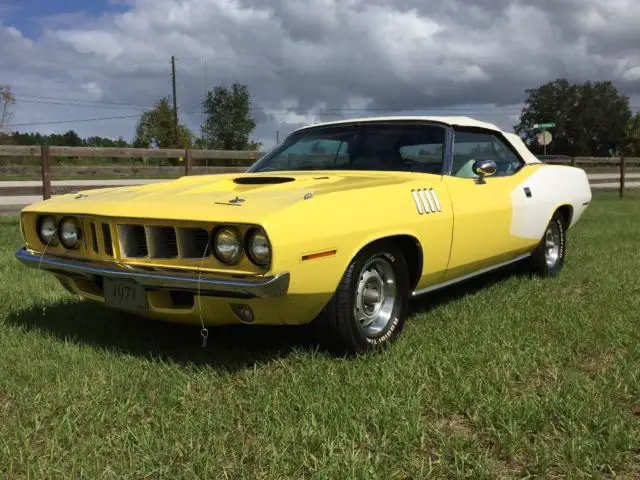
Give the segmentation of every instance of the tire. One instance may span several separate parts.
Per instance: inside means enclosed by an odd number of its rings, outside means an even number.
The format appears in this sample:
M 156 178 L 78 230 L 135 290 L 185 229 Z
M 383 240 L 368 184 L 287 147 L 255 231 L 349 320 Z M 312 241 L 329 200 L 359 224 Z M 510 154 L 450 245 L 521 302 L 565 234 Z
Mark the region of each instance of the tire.
M 407 263 L 402 251 L 391 242 L 378 242 L 364 248 L 352 261 L 347 268 L 334 295 L 313 323 L 321 344 L 334 353 L 345 355 L 360 354 L 380 350 L 392 343 L 403 328 L 408 309 L 409 297 L 409 279 Z M 396 281 L 388 283 L 394 276 Z
M 564 265 L 566 250 L 566 227 L 564 219 L 560 212 L 556 211 L 551 219 L 539 244 L 533 252 L 529 262 L 531 273 L 543 277 L 554 277 L 561 271 Z

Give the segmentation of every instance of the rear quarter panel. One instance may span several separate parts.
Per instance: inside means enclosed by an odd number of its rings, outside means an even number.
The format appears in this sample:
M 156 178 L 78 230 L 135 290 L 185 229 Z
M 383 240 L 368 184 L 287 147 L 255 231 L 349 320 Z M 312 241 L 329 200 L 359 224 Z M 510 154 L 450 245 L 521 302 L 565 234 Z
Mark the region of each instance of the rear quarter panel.
M 518 186 L 514 189 L 511 195 L 513 205 L 511 231 L 512 235 L 533 240 L 541 239 L 548 223 L 556 210 L 563 205 L 569 205 L 572 209 L 572 215 L 570 227 L 573 227 L 583 214 L 592 198 L 592 194 L 587 175 L 585 171 L 579 168 L 565 166 L 542 164 Z M 531 198 L 521 195 L 522 189 L 527 187 L 531 190 Z

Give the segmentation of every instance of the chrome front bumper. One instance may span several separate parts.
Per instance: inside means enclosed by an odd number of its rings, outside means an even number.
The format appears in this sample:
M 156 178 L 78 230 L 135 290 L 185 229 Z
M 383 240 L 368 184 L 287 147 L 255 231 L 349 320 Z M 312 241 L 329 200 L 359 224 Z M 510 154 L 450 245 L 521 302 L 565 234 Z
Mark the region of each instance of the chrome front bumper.
M 222 297 L 267 298 L 285 295 L 288 291 L 290 276 L 288 272 L 267 277 L 247 276 L 242 278 L 222 277 L 215 277 L 205 274 L 200 276 L 192 274 L 173 271 L 144 270 L 119 264 L 93 263 L 40 255 L 29 251 L 25 248 L 21 248 L 16 254 L 16 258 L 29 267 L 67 276 L 81 276 L 86 278 L 105 277 L 112 279 L 125 279 L 132 280 L 149 289 L 161 289 L 185 291 L 197 294 Z

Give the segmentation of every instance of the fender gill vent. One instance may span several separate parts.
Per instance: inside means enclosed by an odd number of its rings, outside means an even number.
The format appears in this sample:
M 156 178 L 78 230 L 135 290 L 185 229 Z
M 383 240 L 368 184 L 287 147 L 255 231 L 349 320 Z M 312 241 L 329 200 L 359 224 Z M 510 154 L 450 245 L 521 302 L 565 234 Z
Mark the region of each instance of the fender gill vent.
M 294 178 L 286 177 L 242 177 L 234 179 L 234 183 L 242 185 L 257 185 L 278 184 L 291 182 L 295 180 Z
M 415 189 L 411 190 L 411 193 L 416 206 L 417 210 L 420 215 L 441 212 L 442 208 L 436 192 L 433 188 L 426 188 L 424 189 Z

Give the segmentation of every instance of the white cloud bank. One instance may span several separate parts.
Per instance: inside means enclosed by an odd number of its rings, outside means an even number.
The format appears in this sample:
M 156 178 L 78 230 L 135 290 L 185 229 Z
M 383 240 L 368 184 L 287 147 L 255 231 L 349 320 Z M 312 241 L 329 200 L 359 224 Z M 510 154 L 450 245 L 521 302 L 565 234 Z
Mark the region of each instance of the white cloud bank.
M 179 108 L 183 119 L 197 131 L 202 116 L 198 114 L 205 86 L 203 59 L 207 58 L 208 86 L 239 80 L 249 85 L 256 106 L 264 108 L 256 113 L 259 124 L 255 137 L 272 143 L 279 128 L 281 136 L 302 123 L 330 118 L 305 112 L 318 106 L 335 107 L 398 109 L 425 106 L 444 109 L 436 113 L 468 113 L 510 129 L 526 89 L 561 76 L 576 81 L 610 79 L 627 95 L 640 95 L 640 2 L 634 0 L 449 0 L 445 2 L 359 0 L 127 0 L 128 11 L 91 18 L 78 14 L 44 19 L 42 34 L 36 39 L 27 39 L 13 25 L 0 23 L 0 83 L 12 84 L 20 100 L 41 101 L 24 95 L 71 98 L 131 105 L 148 105 L 171 92 L 169 56 L 177 56 Z M 30 123 L 72 119 L 135 115 L 137 110 L 56 105 L 49 103 L 19 103 L 13 123 Z M 83 135 L 132 136 L 136 118 L 24 128 L 58 132 L 73 128 Z

